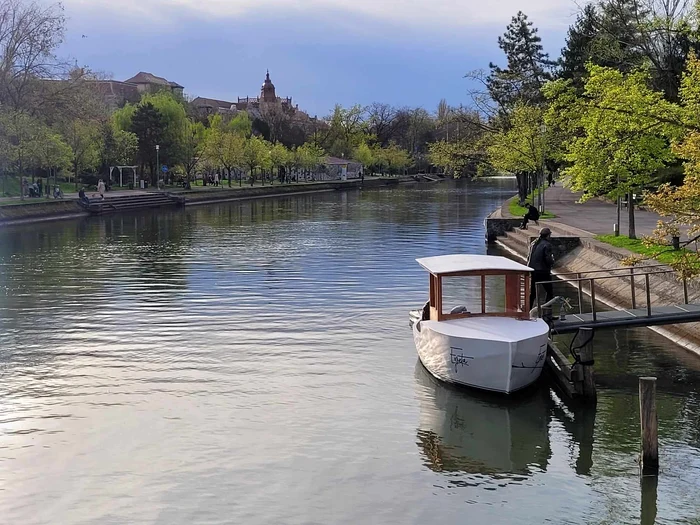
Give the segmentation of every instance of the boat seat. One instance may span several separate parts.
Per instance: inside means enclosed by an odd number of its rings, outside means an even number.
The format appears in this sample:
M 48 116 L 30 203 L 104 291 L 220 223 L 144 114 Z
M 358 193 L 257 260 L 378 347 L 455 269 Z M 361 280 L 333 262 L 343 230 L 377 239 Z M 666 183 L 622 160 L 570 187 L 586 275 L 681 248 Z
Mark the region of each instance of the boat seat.
M 467 307 L 463 305 L 461 305 L 454 307 L 450 312 L 450 314 L 468 314 L 470 313 Z

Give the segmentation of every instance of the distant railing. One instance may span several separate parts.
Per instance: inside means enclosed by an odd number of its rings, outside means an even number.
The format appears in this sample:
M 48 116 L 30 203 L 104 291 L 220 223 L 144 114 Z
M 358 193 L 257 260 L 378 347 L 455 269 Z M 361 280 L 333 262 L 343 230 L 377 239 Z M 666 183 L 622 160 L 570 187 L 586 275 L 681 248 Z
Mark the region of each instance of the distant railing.
M 637 308 L 636 283 L 635 279 L 643 277 L 646 297 L 646 308 L 648 317 L 652 316 L 650 281 L 652 275 L 673 274 L 677 272 L 661 265 L 649 265 L 643 266 L 605 270 L 599 270 L 583 272 L 567 272 L 558 274 L 559 279 L 550 281 L 543 281 L 536 284 L 536 300 L 538 316 L 543 317 L 542 303 L 540 297 L 541 285 L 566 283 L 577 288 L 579 308 L 579 314 L 584 314 L 583 305 L 584 283 L 589 283 L 589 289 L 588 294 L 591 299 L 591 311 L 593 322 L 597 321 L 598 310 L 596 303 L 596 281 L 629 278 L 630 282 L 630 294 L 632 310 Z M 687 279 L 682 276 L 683 294 L 684 304 L 689 304 L 689 296 Z M 609 273 L 622 272 L 615 275 L 608 275 L 597 277 L 583 277 L 587 275 Z M 565 278 L 574 274 L 577 278 Z M 638 270 L 649 270 L 642 272 Z

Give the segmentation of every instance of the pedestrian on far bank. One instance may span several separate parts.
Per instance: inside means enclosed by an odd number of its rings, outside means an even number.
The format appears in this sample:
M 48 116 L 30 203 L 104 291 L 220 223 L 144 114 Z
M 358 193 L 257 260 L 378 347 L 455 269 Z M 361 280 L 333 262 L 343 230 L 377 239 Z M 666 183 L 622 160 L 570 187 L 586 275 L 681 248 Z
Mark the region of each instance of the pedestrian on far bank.
M 78 194 L 80 203 L 85 204 L 83 205 L 88 205 L 90 204 L 89 199 L 87 196 L 83 187 L 81 187 Z M 59 198 L 58 195 L 55 195 L 55 198 Z
M 540 295 L 540 304 L 543 304 L 550 300 L 554 297 L 553 290 L 553 286 L 551 282 L 546 282 L 552 280 L 552 270 L 555 260 L 553 247 L 551 241 L 551 230 L 545 227 L 540 232 L 539 238 L 530 245 L 528 260 L 527 265 L 533 269 L 530 293 L 530 309 L 535 306 L 537 284 L 544 282 L 542 285 L 545 291 L 545 295 L 544 300 Z
M 97 187 L 97 190 L 100 195 L 102 200 L 104 200 L 105 186 L 105 184 L 103 180 L 101 179 L 99 179 Z

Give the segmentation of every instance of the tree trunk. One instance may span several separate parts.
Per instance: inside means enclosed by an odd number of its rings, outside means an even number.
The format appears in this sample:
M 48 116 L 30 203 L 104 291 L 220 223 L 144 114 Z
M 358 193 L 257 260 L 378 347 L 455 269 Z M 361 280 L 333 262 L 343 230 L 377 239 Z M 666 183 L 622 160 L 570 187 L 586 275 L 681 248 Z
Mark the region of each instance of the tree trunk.
M 634 208 L 634 202 L 632 190 L 628 195 L 628 201 L 629 223 L 629 233 L 628 237 L 631 239 L 636 239 L 635 217 Z
M 232 170 L 229 168 L 227 168 L 228 180 L 228 187 L 230 188 L 232 185 L 231 178 L 232 180 Z
M 76 161 L 75 160 L 73 164 L 74 170 L 74 178 L 75 190 L 78 191 L 78 162 Z
M 524 173 L 516 174 L 516 179 L 518 187 L 518 191 L 519 203 L 522 204 L 527 196 L 527 177 Z

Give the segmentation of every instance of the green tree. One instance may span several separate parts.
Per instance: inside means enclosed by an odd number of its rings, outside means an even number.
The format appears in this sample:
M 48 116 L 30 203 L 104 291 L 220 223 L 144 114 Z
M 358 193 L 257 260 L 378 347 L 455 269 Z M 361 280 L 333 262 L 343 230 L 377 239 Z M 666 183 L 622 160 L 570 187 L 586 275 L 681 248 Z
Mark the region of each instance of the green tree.
M 73 168 L 75 186 L 76 192 L 78 188 L 78 178 L 83 171 L 96 168 L 99 161 L 100 145 L 100 129 L 98 123 L 91 121 L 76 119 L 64 125 L 62 130 L 64 139 L 71 150 L 71 164 Z
M 366 127 L 364 120 L 364 109 L 359 104 L 347 109 L 338 104 L 334 109 L 333 114 L 326 118 L 328 126 L 328 132 L 324 144 L 327 148 L 330 154 L 339 157 L 350 157 L 354 148 L 358 146 L 366 137 L 365 131 Z
M 579 98 L 577 104 L 570 107 L 571 120 L 580 129 L 566 145 L 565 159 L 569 164 L 564 173 L 572 189 L 576 191 L 584 191 L 583 200 L 602 195 L 618 198 L 640 192 L 651 182 L 653 174 L 673 158 L 668 139 L 673 132 L 669 124 L 658 118 L 666 113 L 668 121 L 674 116 L 674 107 L 664 100 L 663 93 L 649 89 L 649 74 L 639 71 L 626 75 L 617 70 L 598 66 L 590 66 L 583 97 Z M 629 198 L 629 238 L 636 238 L 634 202 Z M 559 90 L 560 96 L 568 96 L 566 90 Z
M 205 154 L 206 138 L 204 125 L 200 122 L 196 122 L 186 119 L 181 128 L 181 135 L 177 142 L 180 147 L 180 159 L 186 175 L 186 180 L 190 182 Z
M 238 134 L 246 138 L 250 137 L 252 133 L 252 122 L 247 112 L 244 111 L 240 112 L 230 121 L 229 126 L 230 131 Z
M 515 174 L 518 182 L 520 202 L 523 202 L 532 186 L 529 182 L 531 174 L 538 174 L 543 178 L 545 158 L 549 148 L 550 134 L 543 129 L 544 119 L 544 111 L 541 107 L 518 102 L 510 118 L 511 127 L 493 134 L 489 139 L 489 144 L 487 148 L 490 162 L 496 170 Z
M 390 174 L 397 174 L 411 165 L 412 160 L 408 152 L 394 144 L 390 144 L 387 148 L 383 148 L 382 153 L 386 162 L 386 164 Z
M 72 159 L 72 151 L 70 146 L 65 142 L 60 134 L 48 128 L 44 128 L 42 131 L 38 141 L 36 152 L 38 166 L 47 172 L 48 180 L 53 174 L 54 185 L 57 185 L 57 171 L 70 168 Z
M 585 5 L 579 14 L 575 23 L 569 27 L 566 40 L 566 45 L 562 50 L 560 77 L 572 80 L 577 87 L 582 87 L 584 78 L 587 74 L 586 66 L 591 61 L 594 43 L 599 31 L 600 22 L 595 4 L 591 3 Z
M 491 97 L 502 111 L 509 112 L 519 100 L 528 103 L 539 103 L 543 101 L 540 91 L 543 85 L 552 78 L 552 70 L 555 64 L 544 51 L 538 31 L 533 24 L 523 12 L 519 12 L 512 19 L 506 30 L 505 34 L 498 39 L 498 45 L 505 54 L 507 61 L 507 68 L 502 68 L 493 63 L 489 65 L 490 73 L 486 81 L 486 86 Z
M 277 172 L 278 177 L 281 168 L 287 166 L 289 163 L 289 158 L 291 157 L 291 153 L 282 143 L 278 143 L 273 145 L 270 151 L 270 162 L 273 169 L 278 171 Z
M 4 145 L 3 149 L 9 166 L 21 179 L 25 174 L 27 170 L 37 167 L 37 151 L 44 129 L 40 121 L 23 110 L 5 110 L 0 115 L 1 138 Z
M 689 246 L 693 249 L 682 251 L 671 265 L 685 277 L 695 277 L 700 275 L 700 253 L 697 249 L 697 244 L 700 239 L 700 62 L 693 53 L 688 60 L 686 71 L 683 76 L 680 89 L 679 126 L 673 142 L 673 152 L 684 160 L 685 177 L 683 183 L 676 187 L 666 184 L 662 185 L 656 193 L 645 195 L 645 204 L 664 218 L 648 241 L 652 243 L 670 245 L 671 237 L 681 237 L 683 230 L 686 237 L 681 246 Z
M 220 115 L 216 115 L 210 119 L 210 127 L 206 135 L 205 146 L 205 153 L 212 163 L 222 168 L 226 171 L 228 178 L 228 183 L 230 188 L 233 173 L 244 166 L 244 158 L 243 153 L 245 145 L 245 139 L 243 135 L 236 132 L 231 125 L 224 125 L 223 121 Z M 242 177 L 239 176 L 239 185 L 242 184 Z
M 149 169 L 151 180 L 153 185 L 157 185 L 156 165 L 156 145 L 158 145 L 163 149 L 168 149 L 172 147 L 172 142 L 166 142 L 166 128 L 167 124 L 162 114 L 150 103 L 146 103 L 138 106 L 131 120 L 130 127 L 130 131 L 135 134 L 138 140 L 138 158 L 141 168 L 142 173 L 146 165 Z
M 255 171 L 258 167 L 261 171 L 265 169 L 269 156 L 269 149 L 267 143 L 262 139 L 256 136 L 252 136 L 245 141 L 243 152 L 243 163 L 248 169 L 251 185 L 253 185 L 255 181 Z
M 356 147 L 353 153 L 353 159 L 362 164 L 363 168 L 365 171 L 372 168 L 375 162 L 374 154 L 371 148 L 367 144 L 366 142 L 362 142 L 358 147 Z
M 117 128 L 112 122 L 107 122 L 102 125 L 101 150 L 100 154 L 102 166 L 108 169 L 114 166 L 125 165 L 129 165 L 133 162 L 138 150 L 138 138 L 134 133 Z

